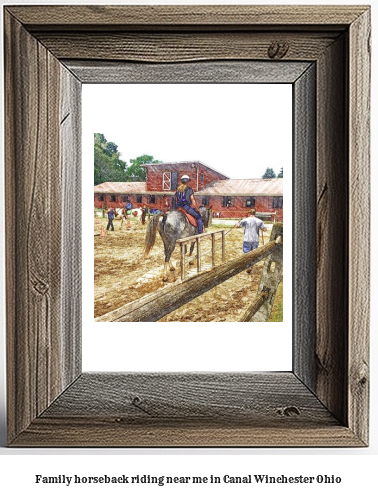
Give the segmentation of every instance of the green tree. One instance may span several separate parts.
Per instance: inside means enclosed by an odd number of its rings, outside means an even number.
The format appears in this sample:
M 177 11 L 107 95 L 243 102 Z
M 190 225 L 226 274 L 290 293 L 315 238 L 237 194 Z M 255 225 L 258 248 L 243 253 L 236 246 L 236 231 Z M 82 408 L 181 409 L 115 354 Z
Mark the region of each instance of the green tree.
M 150 155 L 143 155 L 134 159 L 130 159 L 130 166 L 126 170 L 126 175 L 127 181 L 146 181 L 146 169 L 141 165 L 146 164 L 151 164 L 151 163 L 155 164 L 162 163 L 160 160 L 156 160 Z
M 126 175 L 125 171 L 127 166 L 126 162 L 120 159 L 120 153 L 116 144 L 112 142 L 108 142 L 103 134 L 99 133 L 94 133 L 94 185 L 95 185 L 105 182 L 122 182 L 126 181 Z
M 281 167 L 279 174 L 278 173 L 277 178 L 283 178 L 283 167 Z
M 263 179 L 267 179 L 276 178 L 276 175 L 273 169 L 271 168 L 267 168 L 265 172 L 262 176 Z

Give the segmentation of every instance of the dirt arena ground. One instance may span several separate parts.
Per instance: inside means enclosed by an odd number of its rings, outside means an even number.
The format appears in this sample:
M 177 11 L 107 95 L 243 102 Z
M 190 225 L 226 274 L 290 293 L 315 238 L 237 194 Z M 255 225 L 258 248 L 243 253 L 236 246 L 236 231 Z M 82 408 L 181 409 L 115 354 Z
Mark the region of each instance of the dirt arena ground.
M 94 268 L 94 316 L 98 317 L 159 289 L 167 285 L 161 279 L 164 259 L 163 243 L 158 233 L 155 244 L 147 259 L 143 260 L 143 252 L 146 226 L 142 226 L 140 222 L 132 221 L 130 230 L 117 219 L 114 223 L 115 231 L 106 231 L 105 237 L 94 236 L 94 253 L 95 257 Z M 160 321 L 197 322 L 210 322 L 239 321 L 248 303 L 254 300 L 259 283 L 263 261 L 254 266 L 251 273 L 243 272 L 221 284 L 161 319 Z M 230 230 L 229 226 L 226 230 L 226 260 L 242 255 L 243 230 L 237 228 Z M 168 283 L 180 282 L 180 263 L 179 250 L 177 246 L 171 258 L 177 270 L 170 272 Z M 204 264 L 210 263 L 211 255 L 210 238 L 205 238 L 202 251 Z M 99 219 L 99 223 L 94 224 L 95 235 L 99 233 L 102 227 L 106 227 L 106 219 Z M 216 240 L 217 255 L 216 264 L 221 263 L 220 248 L 221 238 L 219 234 Z M 270 229 L 264 235 L 265 243 L 270 239 Z M 220 226 L 213 226 L 206 231 L 220 230 Z M 276 296 L 282 296 L 282 284 Z

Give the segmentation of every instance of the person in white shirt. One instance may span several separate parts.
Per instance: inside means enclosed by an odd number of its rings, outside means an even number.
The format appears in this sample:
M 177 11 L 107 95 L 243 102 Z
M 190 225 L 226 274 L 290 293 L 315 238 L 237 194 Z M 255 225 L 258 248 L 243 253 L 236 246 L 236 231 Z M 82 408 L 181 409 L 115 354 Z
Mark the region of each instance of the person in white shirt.
M 266 228 L 262 220 L 256 217 L 255 216 L 256 210 L 251 208 L 249 217 L 243 219 L 236 224 L 236 227 L 244 227 L 243 253 L 247 253 L 255 249 L 259 246 L 259 230 L 266 231 Z

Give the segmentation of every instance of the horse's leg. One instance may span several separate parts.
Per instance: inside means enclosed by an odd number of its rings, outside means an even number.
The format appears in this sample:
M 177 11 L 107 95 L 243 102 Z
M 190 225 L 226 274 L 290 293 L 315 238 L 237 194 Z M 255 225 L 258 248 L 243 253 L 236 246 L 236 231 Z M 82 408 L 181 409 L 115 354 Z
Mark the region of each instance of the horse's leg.
M 194 263 L 193 259 L 191 259 L 192 254 L 194 249 L 195 243 L 196 242 L 192 242 L 190 246 L 190 250 L 189 252 L 188 259 L 189 265 L 194 265 Z
M 166 261 L 164 262 L 163 277 L 162 276 L 163 280 L 164 281 L 168 281 L 168 262 Z
M 165 260 L 163 272 L 163 281 L 167 281 L 168 279 L 168 266 L 172 272 L 175 269 L 173 265 L 170 260 L 172 253 L 174 249 L 175 244 L 176 243 L 165 240 L 164 239 L 165 259 Z
M 172 262 L 170 258 L 169 263 L 169 265 L 170 271 L 174 271 L 175 269 L 175 267 Z

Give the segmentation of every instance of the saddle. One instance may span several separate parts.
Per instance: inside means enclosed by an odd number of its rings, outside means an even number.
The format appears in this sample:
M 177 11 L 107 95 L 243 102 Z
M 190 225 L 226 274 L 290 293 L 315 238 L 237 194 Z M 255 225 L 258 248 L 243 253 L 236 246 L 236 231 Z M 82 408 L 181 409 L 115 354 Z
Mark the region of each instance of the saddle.
M 178 207 L 177 210 L 178 211 L 182 212 L 186 217 L 189 223 L 195 227 L 197 228 L 197 221 L 194 216 L 193 216 L 187 212 L 184 208 L 180 207 Z

